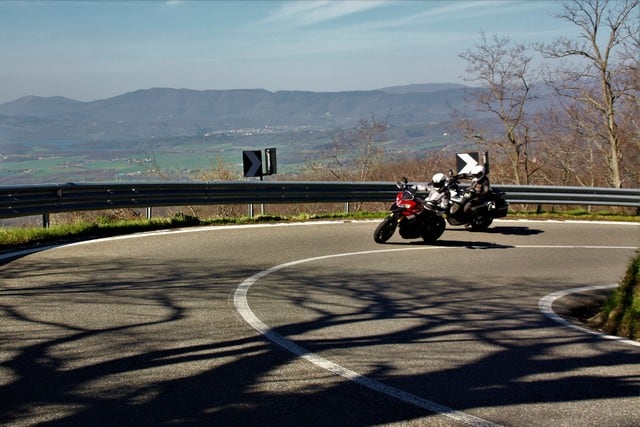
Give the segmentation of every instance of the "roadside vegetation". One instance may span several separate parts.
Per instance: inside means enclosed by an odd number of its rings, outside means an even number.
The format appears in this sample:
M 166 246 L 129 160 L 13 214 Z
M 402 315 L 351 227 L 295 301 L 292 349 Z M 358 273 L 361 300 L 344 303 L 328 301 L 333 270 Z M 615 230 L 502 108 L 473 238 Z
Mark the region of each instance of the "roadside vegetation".
M 629 263 L 628 267 L 617 288 L 610 294 L 600 312 L 587 321 L 590 327 L 602 330 L 610 334 L 624 337 L 640 341 L 640 251 L 635 256 Z
M 29 248 L 106 237 L 161 230 L 198 226 L 233 225 L 264 223 L 309 221 L 322 219 L 327 220 L 338 219 L 353 220 L 384 217 L 385 212 L 368 212 L 360 211 L 352 213 L 324 213 L 262 214 L 251 217 L 247 215 L 227 216 L 214 216 L 200 217 L 183 213 L 179 211 L 168 217 L 141 218 L 137 212 L 128 210 L 117 210 L 106 214 L 94 213 L 79 213 L 59 214 L 55 216 L 55 223 L 46 228 L 34 225 L 5 227 L 0 227 L 0 251 L 10 251 L 22 248 Z
M 149 219 L 141 217 L 139 212 L 132 210 L 115 210 L 106 212 L 94 212 L 57 214 L 52 216 L 52 224 L 47 228 L 35 224 L 20 226 L 0 227 L 0 251 L 5 251 L 98 238 L 159 230 L 199 226 L 208 226 L 325 220 L 357 220 L 380 219 L 387 215 L 386 204 L 367 204 L 366 210 L 361 209 L 351 212 L 340 212 L 335 205 L 319 205 L 315 211 L 313 206 L 308 206 L 304 209 L 289 209 L 285 206 L 271 205 L 266 206 L 266 211 L 272 212 L 251 216 L 240 214 L 240 206 L 214 207 L 200 207 L 201 211 L 194 207 L 190 208 L 192 214 L 186 214 L 181 211 L 169 212 L 168 216 L 157 216 Z M 582 209 L 544 211 L 539 209 L 533 211 L 522 210 L 510 211 L 507 218 L 515 219 L 617 221 L 640 222 L 640 216 L 627 214 L 623 212 L 603 211 L 592 212 Z M 210 212 L 218 210 L 226 213 L 222 215 Z

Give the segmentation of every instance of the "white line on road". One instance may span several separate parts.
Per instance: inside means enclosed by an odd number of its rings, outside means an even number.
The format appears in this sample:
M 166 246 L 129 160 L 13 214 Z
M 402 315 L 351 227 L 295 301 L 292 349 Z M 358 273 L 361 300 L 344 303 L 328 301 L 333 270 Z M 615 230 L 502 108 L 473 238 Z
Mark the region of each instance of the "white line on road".
M 291 352 L 326 370 L 374 390 L 422 408 L 473 426 L 498 426 L 491 422 L 447 407 L 366 377 L 323 358 L 309 351 L 278 334 L 257 318 L 250 308 L 247 299 L 248 289 L 259 280 L 269 274 L 288 267 L 306 262 L 339 257 L 397 251 L 436 249 L 441 250 L 448 248 L 440 246 L 429 246 L 398 249 L 377 250 L 330 255 L 299 260 L 279 265 L 260 272 L 243 281 L 236 290 L 234 296 L 234 304 L 240 315 L 256 330 L 270 340 Z M 265 224 L 212 227 L 197 227 L 175 230 L 165 230 L 84 241 L 75 243 L 28 249 L 0 255 L 0 260 L 3 260 L 63 246 L 73 246 L 103 241 L 136 238 L 157 235 L 234 229 L 235 228 L 273 227 L 330 224 L 336 224 L 334 221 L 286 224 Z M 617 285 L 603 285 L 605 286 L 588 287 L 565 290 L 550 294 L 539 301 L 539 307 L 544 315 L 568 327 L 592 334 L 600 335 L 606 338 L 629 343 L 640 347 L 639 342 L 624 339 L 603 334 L 571 324 L 556 314 L 552 308 L 554 301 L 573 292 L 579 292 L 612 287 Z M 638 247 L 561 245 L 516 245 L 515 248 L 529 248 L 594 249 L 599 250 L 608 249 L 636 249 Z M 637 223 L 623 223 L 627 225 L 639 226 Z M 517 222 L 534 222 L 519 219 Z M 353 221 L 357 222 L 371 222 L 369 221 Z M 579 222 L 577 221 L 561 221 L 565 222 Z M 618 225 L 622 223 L 610 223 Z
M 609 335 L 596 331 L 573 324 L 556 314 L 553 309 L 553 303 L 560 298 L 575 293 L 580 293 L 605 289 L 609 289 L 617 287 L 617 284 L 612 284 L 610 285 L 602 285 L 582 287 L 563 290 L 552 293 L 540 299 L 538 304 L 539 308 L 544 315 L 552 320 L 565 326 L 580 331 L 599 336 L 604 339 L 619 341 L 619 342 L 635 346 L 640 346 L 640 342 L 616 336 Z
M 269 274 L 288 267 L 308 262 L 333 258 L 357 255 L 375 254 L 396 251 L 436 249 L 443 249 L 436 247 L 423 247 L 421 248 L 410 248 L 356 252 L 322 256 L 304 259 L 282 264 L 260 272 L 243 281 L 237 289 L 234 295 L 234 304 L 238 312 L 248 324 L 271 341 L 292 353 L 306 360 L 323 369 L 376 391 L 429 411 L 440 414 L 465 424 L 473 426 L 500 426 L 491 422 L 439 404 L 402 390 L 385 384 L 360 374 L 328 360 L 298 345 L 275 332 L 258 318 L 250 308 L 247 299 L 248 289 L 259 280 Z
M 439 404 L 364 376 L 326 359 L 298 345 L 275 332 L 255 315 L 249 305 L 247 298 L 248 291 L 257 281 L 272 273 L 285 268 L 304 263 L 326 259 L 357 255 L 375 254 L 389 252 L 416 250 L 442 250 L 447 248 L 436 246 L 395 249 L 387 249 L 327 255 L 298 260 L 278 265 L 262 271 L 255 274 L 241 283 L 234 293 L 234 304 L 238 312 L 248 324 L 271 341 L 292 353 L 308 361 L 321 368 L 376 391 L 424 409 L 472 426 L 499 426 L 494 423 Z M 590 290 L 595 288 L 579 288 L 572 290 L 556 292 L 540 300 L 539 306 L 544 315 L 567 326 L 594 334 L 598 333 L 569 323 L 553 312 L 552 305 L 555 300 L 569 293 Z M 515 248 L 601 249 L 637 249 L 636 247 L 618 246 L 550 245 L 516 245 Z M 602 337 L 624 341 L 630 341 L 617 337 L 604 336 Z M 636 341 L 633 345 L 640 345 Z

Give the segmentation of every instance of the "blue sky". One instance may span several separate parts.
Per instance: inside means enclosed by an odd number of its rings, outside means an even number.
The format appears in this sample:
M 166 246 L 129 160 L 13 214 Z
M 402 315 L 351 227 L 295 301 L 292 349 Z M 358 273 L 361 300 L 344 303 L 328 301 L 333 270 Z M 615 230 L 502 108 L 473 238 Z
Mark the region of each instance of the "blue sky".
M 416 83 L 447 82 L 464 83 L 464 62 L 457 55 L 479 43 L 481 32 L 508 37 L 515 42 L 547 42 L 562 35 L 573 36 L 576 28 L 553 16 L 559 5 L 549 0 L 376 1 L 372 0 L 342 1 L 192 1 L 180 0 L 158 1 L 0 1 L 0 103 L 28 95 L 61 96 L 84 101 L 107 98 L 138 89 L 165 87 L 197 89 L 246 89 L 330 91 L 365 90 Z

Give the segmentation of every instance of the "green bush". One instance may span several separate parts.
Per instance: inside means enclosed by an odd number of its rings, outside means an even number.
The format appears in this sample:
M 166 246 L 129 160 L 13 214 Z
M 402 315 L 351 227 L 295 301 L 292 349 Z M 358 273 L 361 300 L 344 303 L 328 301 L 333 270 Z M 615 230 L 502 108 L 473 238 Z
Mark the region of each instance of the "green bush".
M 640 251 L 635 256 L 629 263 L 628 267 L 618 286 L 609 296 L 605 302 L 601 311 L 595 316 L 590 321 L 591 326 L 600 328 L 608 333 L 636 340 L 640 340 Z
M 200 225 L 201 223 L 200 219 L 195 216 L 187 215 L 181 212 L 177 212 L 170 221 L 172 226 L 193 226 Z

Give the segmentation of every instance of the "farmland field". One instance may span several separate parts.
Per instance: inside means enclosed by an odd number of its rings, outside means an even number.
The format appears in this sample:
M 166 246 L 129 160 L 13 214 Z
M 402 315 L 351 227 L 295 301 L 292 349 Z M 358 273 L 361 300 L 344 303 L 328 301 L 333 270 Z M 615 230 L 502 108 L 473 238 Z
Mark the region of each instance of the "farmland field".
M 284 175 L 297 173 L 309 163 L 326 157 L 332 151 L 332 134 L 328 131 L 308 131 L 288 131 L 266 134 L 239 133 L 138 139 L 127 141 L 80 141 L 26 142 L 5 147 L 0 154 L 0 185 L 38 184 L 43 183 L 176 180 L 192 180 L 211 179 L 212 174 L 221 164 L 238 178 L 242 177 L 242 150 L 260 150 L 277 147 L 278 173 Z M 422 155 L 428 150 L 450 143 L 437 126 L 427 130 L 391 129 L 382 145 L 389 156 L 399 153 Z

